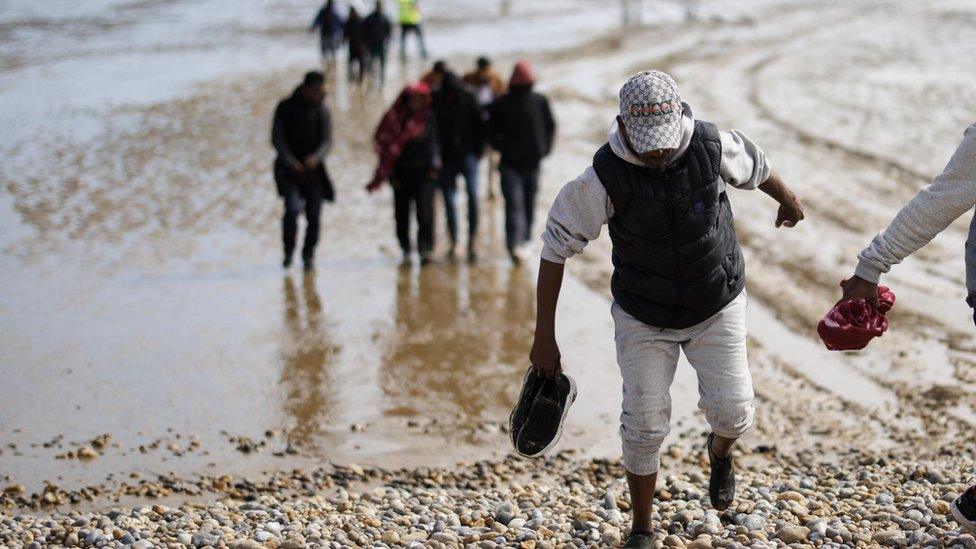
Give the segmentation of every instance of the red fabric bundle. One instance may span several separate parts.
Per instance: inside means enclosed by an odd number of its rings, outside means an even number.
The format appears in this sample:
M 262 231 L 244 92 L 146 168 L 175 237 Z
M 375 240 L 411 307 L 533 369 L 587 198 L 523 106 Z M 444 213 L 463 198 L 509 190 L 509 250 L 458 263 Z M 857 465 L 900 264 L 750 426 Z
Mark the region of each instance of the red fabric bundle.
M 843 301 L 834 306 L 821 320 L 818 326 L 818 333 L 828 350 L 837 351 L 864 349 L 874 337 L 879 337 L 888 329 L 888 320 L 885 315 L 894 305 L 895 295 L 888 287 L 878 286 L 879 307 L 877 308 L 862 298 Z

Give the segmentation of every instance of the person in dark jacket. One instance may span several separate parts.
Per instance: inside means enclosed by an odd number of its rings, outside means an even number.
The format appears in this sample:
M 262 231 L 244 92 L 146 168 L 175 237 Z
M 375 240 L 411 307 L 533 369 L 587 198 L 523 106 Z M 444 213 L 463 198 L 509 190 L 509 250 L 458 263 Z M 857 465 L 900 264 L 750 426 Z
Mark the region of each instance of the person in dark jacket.
M 367 56 L 363 21 L 355 7 L 350 7 L 349 14 L 343 28 L 343 39 L 347 42 L 348 48 L 348 78 L 350 82 L 354 80 L 361 85 L 364 75 Z
M 334 0 L 328 0 L 319 11 L 309 28 L 310 31 L 318 30 L 320 34 L 320 48 L 322 57 L 330 62 L 335 62 L 335 54 L 342 37 L 343 21 L 336 8 Z
M 476 236 L 478 225 L 478 158 L 483 151 L 482 143 L 483 125 L 481 111 L 473 94 L 465 88 L 455 73 L 448 71 L 443 75 L 439 91 L 433 95 L 433 109 L 438 125 L 443 166 L 438 182 L 443 194 L 450 241 L 449 257 L 454 258 L 458 237 L 458 227 L 455 201 L 458 175 L 462 175 L 466 184 L 468 220 L 468 261 L 476 260 Z
M 392 24 L 389 18 L 384 14 L 382 0 L 377 0 L 374 11 L 363 20 L 363 36 L 368 55 L 366 59 L 367 69 L 374 84 L 381 88 L 385 80 L 386 58 L 389 44 L 392 34 Z
M 505 204 L 506 245 L 513 262 L 519 264 L 523 257 L 522 249 L 529 239 L 534 218 L 535 199 L 538 188 L 539 167 L 542 159 L 550 153 L 555 135 L 556 124 L 547 99 L 532 90 L 536 79 L 528 62 L 522 61 L 516 65 L 509 83 L 509 91 L 494 102 L 489 109 L 490 140 L 492 147 L 500 152 L 501 156 L 499 171 Z
M 297 235 L 297 219 L 304 203 L 307 225 L 302 253 L 304 267 L 307 271 L 313 269 L 315 247 L 318 241 L 321 205 L 323 200 L 334 201 L 334 190 L 325 165 L 325 158 L 332 144 L 331 114 L 323 102 L 325 95 L 324 76 L 319 72 L 309 72 L 291 96 L 281 101 L 275 111 L 272 129 L 272 143 L 278 154 L 274 164 L 274 173 L 278 194 L 284 199 L 285 211 L 282 222 L 284 253 L 283 267 L 290 268 Z
M 422 265 L 429 264 L 434 246 L 434 187 L 441 161 L 436 119 L 431 107 L 431 92 L 425 83 L 415 83 L 405 88 L 381 120 L 374 137 L 374 144 L 379 160 L 374 176 L 366 188 L 371 193 L 379 188 L 388 179 L 393 189 L 397 237 L 403 253 L 404 264 L 409 262 L 412 248 L 410 237 L 410 208 L 414 207 L 418 225 L 417 246 Z

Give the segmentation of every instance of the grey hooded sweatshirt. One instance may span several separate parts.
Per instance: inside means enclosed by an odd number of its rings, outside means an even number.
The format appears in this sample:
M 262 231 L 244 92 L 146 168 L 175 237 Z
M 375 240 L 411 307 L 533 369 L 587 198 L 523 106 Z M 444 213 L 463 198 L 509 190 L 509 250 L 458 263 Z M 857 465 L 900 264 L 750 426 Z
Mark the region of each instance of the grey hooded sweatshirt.
M 941 174 L 930 184 L 918 192 L 896 215 L 887 227 L 858 255 L 859 261 L 855 273 L 859 277 L 870 282 L 878 282 L 881 275 L 929 242 L 955 220 L 976 206 L 976 123 L 966 128 L 963 139 Z M 970 224 L 969 235 L 965 248 L 967 288 L 970 294 L 976 292 L 976 217 Z

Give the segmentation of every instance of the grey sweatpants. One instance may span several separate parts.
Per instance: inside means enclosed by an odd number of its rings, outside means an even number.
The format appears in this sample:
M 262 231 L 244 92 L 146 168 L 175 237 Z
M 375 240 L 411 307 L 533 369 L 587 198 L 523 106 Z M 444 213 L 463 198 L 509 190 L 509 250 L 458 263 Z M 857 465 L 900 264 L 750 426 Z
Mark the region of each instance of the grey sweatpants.
M 627 471 L 641 476 L 657 472 L 659 465 L 659 451 L 670 429 L 671 405 L 670 388 L 674 378 L 680 351 L 684 353 L 697 374 L 699 395 L 698 407 L 703 410 L 707 421 L 716 435 L 736 439 L 750 427 L 754 414 L 752 381 L 747 362 L 745 316 L 747 297 L 744 291 L 729 304 L 707 320 L 690 328 L 678 330 L 656 328 L 643 323 L 627 313 L 614 301 L 612 308 L 617 356 L 623 380 L 623 399 L 620 423 L 624 465 Z

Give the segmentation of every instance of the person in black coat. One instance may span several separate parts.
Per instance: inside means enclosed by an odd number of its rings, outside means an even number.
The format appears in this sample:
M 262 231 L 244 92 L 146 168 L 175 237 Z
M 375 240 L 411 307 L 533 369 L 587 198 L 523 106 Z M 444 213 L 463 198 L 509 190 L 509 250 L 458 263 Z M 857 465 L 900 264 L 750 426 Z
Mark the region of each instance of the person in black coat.
M 451 239 L 449 255 L 453 259 L 458 238 L 458 225 L 455 201 L 458 175 L 462 175 L 466 184 L 468 220 L 468 257 L 471 262 L 476 259 L 476 236 L 478 225 L 478 159 L 483 151 L 483 123 L 482 112 L 474 96 L 453 72 L 445 71 L 439 90 L 433 94 L 433 109 L 438 126 L 441 147 L 442 167 L 438 182 L 443 194 L 449 235 Z
M 499 168 L 503 196 L 505 200 L 506 228 L 506 243 L 513 262 L 520 263 L 523 258 L 523 246 L 528 242 L 534 219 L 535 200 L 538 188 L 539 167 L 542 159 L 550 153 L 554 140 L 556 125 L 547 99 L 532 90 L 535 79 L 529 64 L 523 61 L 516 64 L 509 86 L 509 92 L 497 99 L 489 108 L 489 134 L 492 147 L 502 153 Z
M 367 53 L 365 40 L 363 19 L 359 14 L 355 7 L 350 7 L 349 14 L 343 29 L 343 36 L 348 45 L 348 77 L 349 81 L 355 81 L 361 85 L 366 67 L 366 59 Z
M 281 101 L 275 111 L 272 129 L 272 143 L 278 154 L 274 164 L 274 173 L 277 191 L 284 201 L 285 211 L 282 222 L 284 254 L 283 266 L 287 268 L 291 265 L 297 234 L 297 219 L 304 204 L 307 225 L 302 255 L 305 271 L 313 269 L 315 247 L 318 241 L 321 206 L 323 200 L 334 201 L 334 190 L 325 165 L 325 157 L 332 144 L 331 114 L 323 102 L 325 95 L 324 76 L 319 72 L 309 72 L 291 96 Z
M 363 36 L 367 52 L 366 63 L 368 72 L 375 85 L 382 88 L 385 78 L 386 57 L 392 33 L 392 24 L 389 18 L 384 14 L 381 0 L 377 0 L 374 11 L 363 20 Z

